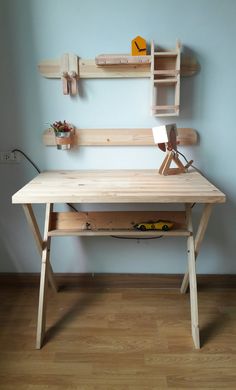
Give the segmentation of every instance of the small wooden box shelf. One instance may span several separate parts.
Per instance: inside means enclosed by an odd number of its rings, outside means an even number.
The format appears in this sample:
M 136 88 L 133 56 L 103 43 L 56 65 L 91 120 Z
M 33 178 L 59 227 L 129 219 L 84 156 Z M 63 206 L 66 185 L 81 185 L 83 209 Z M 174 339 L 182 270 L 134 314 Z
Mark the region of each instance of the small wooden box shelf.
M 152 99 L 152 103 L 151 107 L 153 116 L 179 116 L 180 88 L 180 50 L 181 46 L 179 42 L 177 42 L 175 50 L 166 52 L 164 51 L 155 51 L 154 43 L 152 40 L 151 47 L 151 77 Z

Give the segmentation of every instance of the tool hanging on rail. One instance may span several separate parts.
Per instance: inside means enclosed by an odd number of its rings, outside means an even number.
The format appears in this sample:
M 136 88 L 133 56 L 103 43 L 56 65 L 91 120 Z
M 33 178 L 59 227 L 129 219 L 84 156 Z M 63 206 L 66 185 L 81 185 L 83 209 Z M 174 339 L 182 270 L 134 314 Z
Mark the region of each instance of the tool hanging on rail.
M 66 53 L 61 57 L 60 66 L 60 72 L 62 81 L 63 89 L 63 94 L 66 95 L 77 95 L 78 89 L 78 81 L 79 77 L 78 72 L 78 58 L 75 54 Z

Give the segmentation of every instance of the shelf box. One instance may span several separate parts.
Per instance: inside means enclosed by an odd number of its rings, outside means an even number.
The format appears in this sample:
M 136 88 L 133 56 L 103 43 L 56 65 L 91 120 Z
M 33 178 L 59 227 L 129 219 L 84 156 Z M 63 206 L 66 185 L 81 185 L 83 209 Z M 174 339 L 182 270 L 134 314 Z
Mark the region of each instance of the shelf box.
M 177 80 L 174 82 L 164 79 L 166 80 L 158 80 L 154 82 L 153 91 L 153 102 L 156 102 L 155 103 L 152 107 L 152 112 L 154 116 L 162 115 L 171 116 L 178 116 L 179 112 L 179 106 L 176 102 L 176 92 L 174 87 L 173 89 L 173 85 L 175 86 L 177 82 Z
M 190 234 L 186 229 L 185 211 L 133 211 L 115 212 L 101 211 L 99 212 L 53 212 L 52 214 L 49 235 L 52 236 L 69 236 L 73 235 L 78 236 L 130 236 L 134 237 L 147 236 L 186 236 Z M 141 231 L 134 228 L 135 224 L 160 220 L 168 220 L 174 223 L 173 229 L 166 231 L 159 230 Z
M 177 106 L 155 106 L 152 108 L 153 112 L 153 116 L 157 117 L 168 116 L 172 116 L 174 117 L 179 115 L 179 107 Z
M 180 42 L 176 42 L 176 50 L 171 51 L 167 52 L 163 51 L 155 51 L 154 42 L 151 42 L 151 75 L 152 97 L 152 101 L 151 108 L 153 116 L 179 116 L 180 94 L 180 50 L 181 46 Z
M 167 56 L 169 57 L 163 56 L 154 56 L 154 69 L 157 70 L 164 70 L 162 71 L 170 70 L 174 71 L 177 70 L 177 57 L 176 55 L 174 56 Z

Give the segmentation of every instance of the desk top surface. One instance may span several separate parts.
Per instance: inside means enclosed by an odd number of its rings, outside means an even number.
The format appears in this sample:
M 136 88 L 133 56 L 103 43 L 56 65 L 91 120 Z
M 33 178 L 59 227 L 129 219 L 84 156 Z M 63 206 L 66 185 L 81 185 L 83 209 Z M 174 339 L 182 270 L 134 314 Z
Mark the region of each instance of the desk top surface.
M 79 171 L 71 170 L 72 171 L 46 171 L 40 174 L 13 195 L 12 202 L 22 204 L 33 203 L 196 203 L 221 203 L 225 202 L 225 195 L 199 173 L 194 171 L 177 175 L 164 176 L 159 174 L 157 170 L 83 170 Z

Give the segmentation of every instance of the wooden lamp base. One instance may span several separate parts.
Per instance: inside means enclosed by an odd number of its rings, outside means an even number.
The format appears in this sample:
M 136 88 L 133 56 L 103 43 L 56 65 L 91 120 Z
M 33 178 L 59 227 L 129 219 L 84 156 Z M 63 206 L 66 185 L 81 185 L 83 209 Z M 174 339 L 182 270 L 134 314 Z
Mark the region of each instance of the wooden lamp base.
M 191 165 L 193 161 L 191 160 L 188 164 L 184 166 L 180 160 L 178 156 L 178 153 L 174 150 L 169 150 L 171 151 L 167 151 L 166 155 L 159 169 L 159 173 L 163 175 L 171 175 L 175 174 L 186 173 L 187 172 L 187 168 Z M 173 168 L 170 168 L 172 162 L 174 162 L 177 167 Z

